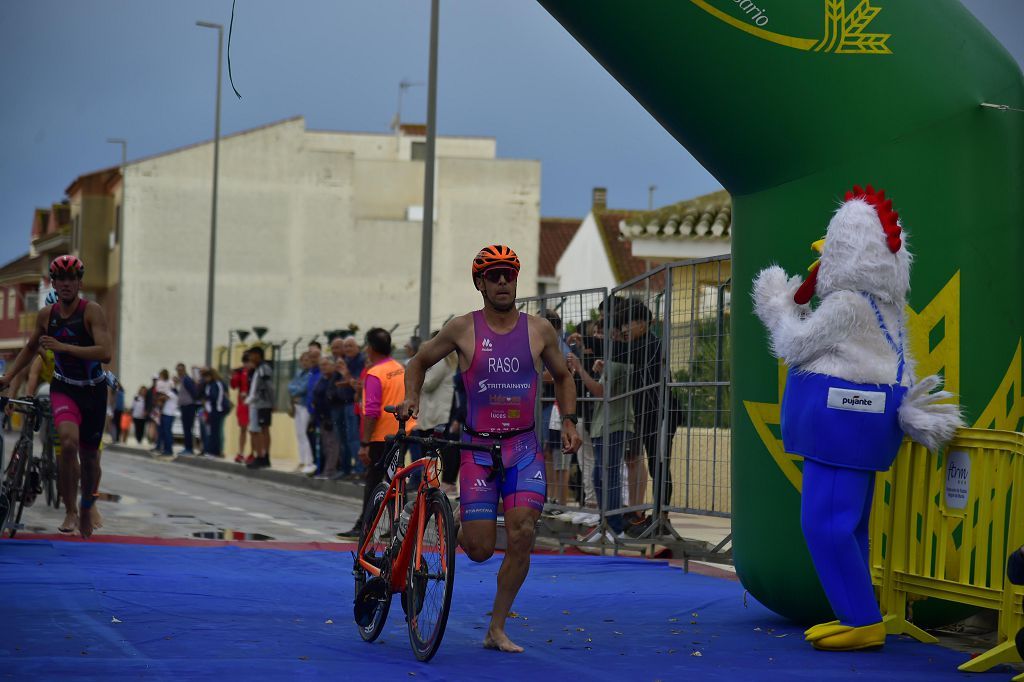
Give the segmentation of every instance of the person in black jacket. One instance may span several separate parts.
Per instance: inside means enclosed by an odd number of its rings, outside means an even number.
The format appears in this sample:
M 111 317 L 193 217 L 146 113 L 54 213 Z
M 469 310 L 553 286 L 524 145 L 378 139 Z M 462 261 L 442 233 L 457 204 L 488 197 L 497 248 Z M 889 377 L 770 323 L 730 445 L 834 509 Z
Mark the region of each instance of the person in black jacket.
M 617 323 L 625 342 L 631 369 L 630 373 L 629 390 L 636 391 L 634 399 L 636 420 L 632 440 L 628 446 L 633 456 L 638 456 L 642 449 L 646 454 L 648 471 L 652 480 L 657 481 L 659 443 L 662 418 L 661 383 L 665 365 L 661 340 L 651 332 L 652 314 L 646 304 L 637 299 L 629 299 L 617 317 Z M 673 490 L 673 483 L 669 463 L 675 428 L 674 418 L 679 416 L 671 413 L 668 418 L 666 451 L 669 455 L 664 464 L 664 487 L 654 486 L 655 506 L 663 509 L 662 516 L 666 517 Z M 634 524 L 626 533 L 639 536 L 653 519 L 648 519 L 646 523 Z
M 345 383 L 342 376 L 338 371 L 334 358 L 330 355 L 326 354 L 321 357 L 319 362 L 320 376 L 313 388 L 312 411 L 312 418 L 320 428 L 320 438 L 322 470 L 317 473 L 316 478 L 340 478 L 344 475 L 338 469 L 340 444 L 334 416 L 341 408 L 343 398 L 342 393 Z
M 201 369 L 203 411 L 203 415 L 206 425 L 204 431 L 206 437 L 203 447 L 206 454 L 219 458 L 223 458 L 223 423 L 232 406 L 228 394 L 228 388 L 217 370 L 210 367 Z

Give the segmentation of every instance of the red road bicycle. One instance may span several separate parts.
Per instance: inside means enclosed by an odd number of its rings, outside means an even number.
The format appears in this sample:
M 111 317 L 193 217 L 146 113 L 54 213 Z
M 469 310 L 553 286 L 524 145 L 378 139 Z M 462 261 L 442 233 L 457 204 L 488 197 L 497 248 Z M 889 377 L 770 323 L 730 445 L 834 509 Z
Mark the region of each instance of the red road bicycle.
M 491 475 L 503 480 L 505 475 L 499 444 L 480 445 L 451 441 L 434 436 L 423 438 L 407 435 L 405 431 L 406 418 L 402 418 L 392 405 L 384 409 L 398 417 L 399 429 L 395 436 L 387 438 L 386 454 L 379 465 L 385 468 L 385 480 L 374 489 L 354 557 L 355 597 L 354 615 L 361 637 L 368 642 L 376 640 L 383 630 L 394 594 L 400 594 L 413 652 L 418 660 L 428 662 L 439 648 L 446 626 L 454 583 L 455 568 L 456 530 L 452 509 L 447 497 L 438 487 L 440 476 L 438 458 L 444 448 L 488 452 L 492 458 Z M 422 445 L 424 456 L 405 467 L 398 468 L 405 445 L 415 443 Z M 408 478 L 417 471 L 421 474 L 410 501 L 406 503 Z

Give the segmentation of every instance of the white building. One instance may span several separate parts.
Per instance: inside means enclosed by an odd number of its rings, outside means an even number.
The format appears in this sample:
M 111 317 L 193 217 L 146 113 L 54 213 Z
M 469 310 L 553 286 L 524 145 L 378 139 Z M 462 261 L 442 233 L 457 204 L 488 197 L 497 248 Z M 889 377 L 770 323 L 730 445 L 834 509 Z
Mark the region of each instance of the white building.
M 269 327 L 265 340 L 290 341 L 354 323 L 363 331 L 372 326 L 410 325 L 418 319 L 425 143 L 423 126 L 403 126 L 397 135 L 307 130 L 301 116 L 221 139 L 213 346 L 228 345 L 229 330 Z M 155 370 L 178 362 L 201 364 L 205 347 L 213 143 L 205 142 L 129 163 L 125 172 L 123 305 L 121 374 L 126 386 L 146 385 Z M 540 161 L 497 158 L 494 138 L 438 137 L 437 146 L 431 321 L 439 326 L 450 314 L 464 312 L 481 305 L 470 279 L 471 258 L 484 244 L 509 243 L 525 263 L 537 262 L 540 191 Z M 536 293 L 535 269 L 526 267 L 519 282 L 520 296 Z
M 649 211 L 607 209 L 605 188 L 594 188 L 591 209 L 558 257 L 553 276 L 545 281 L 548 291 L 568 291 L 604 287 L 610 289 L 663 263 L 728 254 L 731 250 L 731 200 L 728 194 L 723 190 Z

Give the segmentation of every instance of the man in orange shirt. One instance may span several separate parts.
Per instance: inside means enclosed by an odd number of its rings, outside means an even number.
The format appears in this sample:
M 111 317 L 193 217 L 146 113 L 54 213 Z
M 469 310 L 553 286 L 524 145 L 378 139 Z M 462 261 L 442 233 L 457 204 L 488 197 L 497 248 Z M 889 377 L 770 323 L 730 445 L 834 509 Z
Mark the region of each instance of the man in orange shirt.
M 372 328 L 366 334 L 366 375 L 361 395 L 362 419 L 359 458 L 367 467 L 362 511 L 353 528 L 344 533 L 338 533 L 339 537 L 358 537 L 362 526 L 362 518 L 367 512 L 373 490 L 385 477 L 381 462 L 386 452 L 385 438 L 398 432 L 398 422 L 395 416 L 382 410 L 385 405 L 400 405 L 405 400 L 405 367 L 392 358 L 392 340 L 389 332 L 381 328 Z M 415 420 L 408 420 L 405 430 L 410 431 L 415 428 Z

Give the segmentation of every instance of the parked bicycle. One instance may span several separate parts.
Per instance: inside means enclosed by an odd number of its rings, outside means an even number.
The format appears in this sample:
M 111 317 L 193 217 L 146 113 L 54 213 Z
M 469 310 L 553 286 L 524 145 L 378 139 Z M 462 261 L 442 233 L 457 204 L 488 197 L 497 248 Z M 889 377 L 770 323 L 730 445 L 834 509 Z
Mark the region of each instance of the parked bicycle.
M 24 415 L 21 433 L 12 451 L 10 460 L 3 469 L 3 477 L 0 481 L 0 537 L 6 530 L 11 538 L 23 527 L 20 522 L 25 506 L 31 506 L 37 495 L 42 494 L 42 479 L 40 473 L 40 459 L 33 458 L 34 434 L 41 427 L 43 412 L 36 398 L 16 399 L 0 397 L 0 411 L 4 410 L 8 404 L 12 405 L 14 410 Z
M 368 642 L 374 641 L 382 632 L 389 612 L 393 594 L 400 593 L 412 648 L 417 659 L 426 663 L 435 655 L 443 638 L 451 603 L 455 571 L 456 528 L 450 502 L 439 488 L 440 474 L 439 458 L 445 447 L 489 453 L 492 460 L 491 475 L 503 480 L 505 475 L 499 444 L 485 445 L 462 443 L 433 436 L 423 438 L 406 435 L 404 418 L 394 406 L 387 406 L 384 410 L 398 417 L 399 429 L 396 435 L 388 438 L 386 453 L 380 465 L 385 468 L 385 480 L 374 489 L 354 557 L 355 597 L 354 615 L 361 637 Z M 398 467 L 406 445 L 416 442 L 422 446 L 423 457 L 402 468 Z M 406 503 L 407 481 L 414 472 L 422 472 L 411 500 Z
M 47 504 L 57 509 L 62 505 L 59 490 L 59 441 L 53 420 L 50 401 L 48 396 L 38 396 L 40 409 L 42 413 L 42 426 L 40 430 L 40 439 L 41 443 L 39 461 L 39 470 L 41 481 Z

